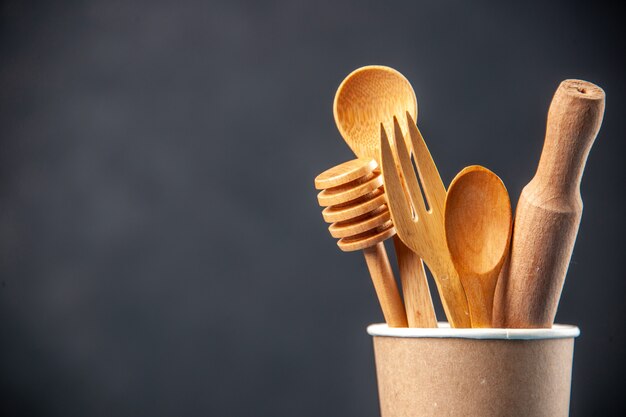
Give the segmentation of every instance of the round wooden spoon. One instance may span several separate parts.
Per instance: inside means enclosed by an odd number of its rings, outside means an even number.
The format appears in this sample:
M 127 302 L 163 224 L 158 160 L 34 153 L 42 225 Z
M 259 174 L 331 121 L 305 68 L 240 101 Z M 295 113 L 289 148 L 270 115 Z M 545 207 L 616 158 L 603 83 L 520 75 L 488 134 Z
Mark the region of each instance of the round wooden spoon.
M 384 66 L 366 66 L 357 69 L 348 75 L 340 85 L 336 93 L 333 106 L 333 111 L 336 124 L 344 140 L 358 157 L 367 159 L 372 158 L 379 162 L 380 156 L 380 123 L 382 122 L 387 132 L 393 132 L 393 115 L 404 118 L 400 121 L 400 126 L 407 126 L 406 114 L 407 110 L 413 119 L 417 121 L 417 102 L 413 88 L 407 79 L 399 72 L 392 68 Z
M 481 166 L 470 166 L 463 169 L 454 179 L 449 187 L 445 203 L 445 229 L 447 244 L 453 261 L 465 290 L 469 306 L 472 327 L 491 327 L 494 293 L 499 274 L 507 255 L 510 242 L 512 223 L 511 205 L 508 193 L 501 179 L 491 171 Z

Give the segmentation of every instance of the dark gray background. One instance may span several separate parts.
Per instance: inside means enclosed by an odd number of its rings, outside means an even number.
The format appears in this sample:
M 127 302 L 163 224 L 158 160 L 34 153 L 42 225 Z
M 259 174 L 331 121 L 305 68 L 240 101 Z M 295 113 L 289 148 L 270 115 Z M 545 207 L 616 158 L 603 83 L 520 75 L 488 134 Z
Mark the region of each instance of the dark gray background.
M 4 416 L 377 416 L 378 408 L 372 347 L 365 325 L 382 320 L 361 254 L 340 253 L 321 218 L 312 179 L 323 170 L 353 157 L 333 125 L 332 100 L 338 84 L 350 71 L 365 64 L 385 64 L 400 70 L 413 83 L 420 106 L 419 122 L 446 184 L 466 164 L 483 164 L 498 173 L 508 186 L 513 203 L 534 172 L 542 146 L 547 108 L 558 83 L 564 78 L 583 78 L 601 85 L 608 94 L 604 124 L 589 158 L 582 188 L 585 210 L 557 321 L 579 325 L 583 332 L 576 345 L 571 414 L 575 416 L 618 415 L 626 402 L 623 394 L 625 341 L 624 198 L 625 77 L 623 15 L 600 3 L 545 2 L 532 5 L 473 2 L 286 2 L 186 2 L 130 1 L 1 2 L 0 13 L 0 414 Z

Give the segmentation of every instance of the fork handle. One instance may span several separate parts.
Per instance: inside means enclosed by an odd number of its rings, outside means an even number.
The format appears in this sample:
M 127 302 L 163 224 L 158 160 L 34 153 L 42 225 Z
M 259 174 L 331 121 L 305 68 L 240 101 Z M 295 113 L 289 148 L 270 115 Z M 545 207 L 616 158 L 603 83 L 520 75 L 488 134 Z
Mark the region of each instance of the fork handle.
M 385 320 L 389 327 L 408 327 L 406 312 L 395 280 L 393 274 L 389 260 L 383 243 L 379 241 L 376 245 L 363 249 L 365 258 Z

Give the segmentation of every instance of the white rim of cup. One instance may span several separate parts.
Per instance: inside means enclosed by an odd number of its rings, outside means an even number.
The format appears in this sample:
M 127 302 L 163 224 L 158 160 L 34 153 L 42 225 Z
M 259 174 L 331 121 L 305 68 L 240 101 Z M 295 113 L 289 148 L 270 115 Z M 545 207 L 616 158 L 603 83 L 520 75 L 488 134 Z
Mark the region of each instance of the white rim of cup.
M 552 328 L 527 329 L 483 328 L 451 328 L 447 322 L 439 322 L 439 328 L 391 328 L 384 323 L 368 325 L 367 331 L 370 336 L 390 337 L 413 338 L 451 338 L 474 339 L 519 340 L 536 340 L 570 338 L 574 338 L 580 336 L 580 330 L 578 327 L 571 325 L 554 324 Z

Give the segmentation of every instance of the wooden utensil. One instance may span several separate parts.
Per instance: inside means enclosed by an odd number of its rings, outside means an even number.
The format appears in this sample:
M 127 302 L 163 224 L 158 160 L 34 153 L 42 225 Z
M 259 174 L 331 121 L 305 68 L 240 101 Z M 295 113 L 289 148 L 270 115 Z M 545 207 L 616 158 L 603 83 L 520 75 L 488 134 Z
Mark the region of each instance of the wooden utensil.
M 523 190 L 517 206 L 511 249 L 509 272 L 498 286 L 497 319 L 499 325 L 507 327 L 521 327 L 540 328 L 552 326 L 579 227 L 582 211 L 582 201 L 580 193 L 580 183 L 587 157 L 602 123 L 605 105 L 605 94 L 601 88 L 589 82 L 578 80 L 564 80 L 558 88 L 549 108 L 545 141 L 536 175 Z
M 423 138 L 410 114 L 406 113 L 408 131 L 414 159 L 422 187 L 413 169 L 413 165 L 398 120 L 394 116 L 394 139 L 393 143 L 398 162 L 394 158 L 390 143 L 383 125 L 381 123 L 381 159 L 384 175 L 385 189 L 392 219 L 398 235 L 406 245 L 425 261 L 434 276 L 448 320 L 453 327 L 471 327 L 471 323 L 467 301 L 464 290 L 447 248 L 444 227 L 444 207 L 446 191 L 433 160 Z M 424 197 L 429 205 L 427 210 Z
M 453 180 L 448 190 L 445 202 L 444 219 L 446 239 L 449 251 L 464 288 L 470 312 L 472 327 L 492 327 L 492 314 L 494 293 L 499 273 L 508 252 L 511 233 L 512 218 L 510 201 L 507 190 L 499 177 L 484 167 L 475 165 L 464 168 Z
M 372 158 L 379 161 L 380 155 L 380 122 L 384 125 L 387 130 L 391 132 L 393 128 L 393 115 L 399 115 L 402 119 L 402 126 L 406 126 L 406 120 L 404 115 L 408 112 L 414 120 L 417 120 L 417 102 L 414 91 L 409 81 L 399 72 L 392 68 L 384 66 L 364 66 L 350 73 L 341 83 L 336 93 L 333 106 L 334 117 L 338 129 L 347 144 L 359 158 Z
M 407 327 L 407 317 L 386 252 L 383 241 L 396 234 L 386 205 L 382 188 L 383 181 L 375 160 L 356 159 L 331 168 L 318 176 L 315 180 L 315 188 L 323 190 L 318 195 L 319 204 L 326 207 L 322 212 L 325 220 L 331 224 L 329 231 L 333 237 L 339 238 L 338 245 L 342 251 L 363 250 L 368 268 L 387 324 L 391 327 Z
M 381 122 L 391 127 L 393 114 L 410 114 L 415 119 L 417 115 L 417 103 L 413 89 L 407 79 L 396 70 L 383 66 L 367 66 L 355 70 L 344 79 L 336 93 L 333 108 L 335 122 L 344 140 L 359 158 L 380 160 L 379 127 Z M 408 319 L 409 327 L 438 327 L 422 260 L 406 247 L 399 238 L 394 237 L 394 242 Z

